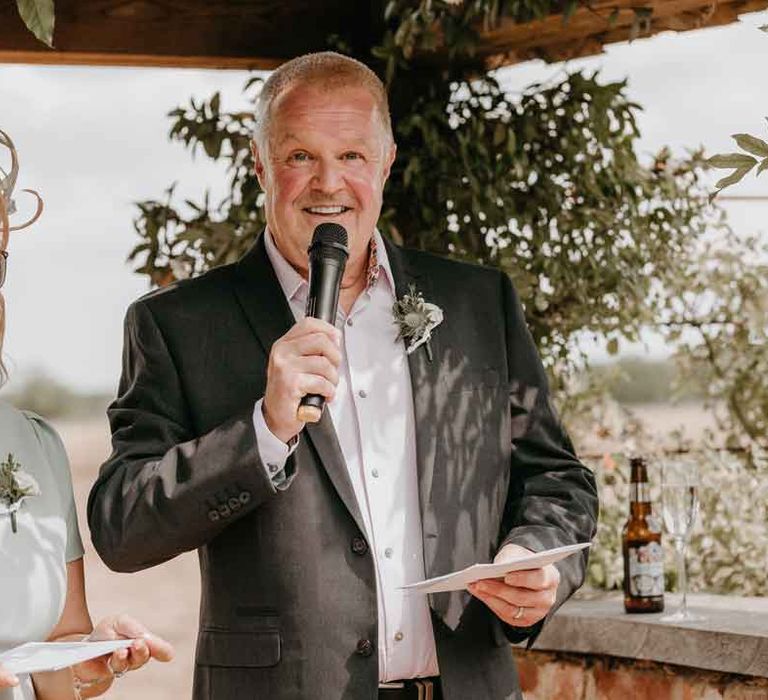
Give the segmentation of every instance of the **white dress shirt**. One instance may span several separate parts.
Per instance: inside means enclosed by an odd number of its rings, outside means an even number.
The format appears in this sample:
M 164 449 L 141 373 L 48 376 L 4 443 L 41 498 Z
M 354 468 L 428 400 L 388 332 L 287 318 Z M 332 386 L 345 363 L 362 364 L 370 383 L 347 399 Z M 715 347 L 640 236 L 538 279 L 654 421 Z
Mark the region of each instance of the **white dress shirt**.
M 430 613 L 426 596 L 405 594 L 399 587 L 425 578 L 418 486 L 411 382 L 404 342 L 398 340 L 392 310 L 396 297 L 393 276 L 379 231 L 374 232 L 375 249 L 366 290 L 357 298 L 347 317 L 339 307 L 336 324 L 343 332 L 340 378 L 334 400 L 327 404 L 364 523 L 377 577 L 379 680 L 383 681 L 439 675 Z M 270 432 L 263 417 L 261 398 L 254 409 L 254 422 L 259 453 L 277 489 L 288 487 L 283 466 L 296 444 L 290 448 Z M 280 253 L 268 231 L 264 232 L 267 253 L 296 321 L 304 317 L 308 284 Z

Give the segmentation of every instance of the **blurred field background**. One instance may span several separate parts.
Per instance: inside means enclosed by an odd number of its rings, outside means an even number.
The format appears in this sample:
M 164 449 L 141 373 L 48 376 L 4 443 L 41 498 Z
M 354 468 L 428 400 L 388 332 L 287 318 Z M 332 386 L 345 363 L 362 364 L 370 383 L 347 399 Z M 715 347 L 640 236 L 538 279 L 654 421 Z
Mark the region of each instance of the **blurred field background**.
M 87 497 L 100 465 L 109 453 L 109 432 L 107 420 L 102 411 L 101 415 L 82 415 L 76 418 L 59 418 L 52 421 L 64 440 L 70 457 L 80 525 L 85 547 L 86 588 L 93 622 L 104 616 L 122 612 L 129 613 L 174 644 L 177 654 L 175 660 L 168 664 L 151 663 L 138 672 L 128 674 L 114 683 L 112 690 L 104 696 L 116 700 L 179 700 L 190 697 L 195 639 L 198 618 L 199 578 L 196 553 L 188 553 L 158 567 L 135 574 L 120 574 L 109 571 L 95 553 L 91 544 L 85 513 Z
M 154 663 L 117 681 L 107 696 L 113 700 L 176 700 L 190 697 L 200 588 L 196 553 L 188 553 L 153 569 L 133 574 L 120 574 L 109 571 L 94 552 L 90 541 L 85 512 L 88 493 L 100 466 L 110 451 L 109 429 L 105 414 L 111 396 L 80 394 L 44 375 L 35 375 L 24 381 L 16 392 L 5 397 L 19 407 L 33 410 L 50 419 L 62 436 L 70 458 L 81 529 L 86 550 L 86 584 L 90 609 L 94 621 L 103 616 L 123 612 L 133 615 L 174 644 L 177 652 L 176 660 L 166 665 Z M 688 439 L 695 442 L 705 431 L 716 427 L 711 413 L 703 408 L 694 388 L 678 387 L 674 398 L 671 394 L 675 367 L 671 362 L 624 359 L 611 365 L 595 367 L 592 371 L 600 379 L 610 375 L 611 394 L 617 405 L 628 409 L 647 426 L 649 433 L 664 434 L 679 428 Z

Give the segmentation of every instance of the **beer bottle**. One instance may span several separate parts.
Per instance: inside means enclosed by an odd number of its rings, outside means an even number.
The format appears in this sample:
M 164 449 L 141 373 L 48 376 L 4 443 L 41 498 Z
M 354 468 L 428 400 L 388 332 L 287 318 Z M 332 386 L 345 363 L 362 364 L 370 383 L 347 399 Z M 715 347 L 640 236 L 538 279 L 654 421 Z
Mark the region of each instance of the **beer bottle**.
M 663 553 L 661 541 L 661 526 L 659 520 L 653 515 L 650 494 L 646 461 L 641 457 L 631 457 L 630 462 L 631 471 L 630 488 L 630 516 L 623 528 L 622 541 L 624 568 L 624 604 L 627 613 L 651 613 L 664 611 L 664 576 Z

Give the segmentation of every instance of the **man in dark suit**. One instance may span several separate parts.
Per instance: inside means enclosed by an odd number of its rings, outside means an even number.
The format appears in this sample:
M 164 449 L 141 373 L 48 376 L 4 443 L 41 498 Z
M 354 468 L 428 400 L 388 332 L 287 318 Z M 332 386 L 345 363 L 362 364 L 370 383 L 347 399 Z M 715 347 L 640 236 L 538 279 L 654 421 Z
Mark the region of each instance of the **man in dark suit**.
M 433 698 L 484 700 L 521 697 L 508 642 L 534 638 L 549 615 L 583 580 L 587 555 L 575 555 L 553 566 L 517 573 L 458 592 L 425 596 L 405 594 L 403 585 L 493 559 L 589 540 L 595 531 L 597 501 L 593 477 L 580 463 L 550 404 L 545 375 L 512 286 L 504 273 L 397 248 L 374 230 L 395 149 L 383 85 L 363 64 L 328 52 L 297 58 L 272 73 L 259 98 L 254 149 L 256 172 L 266 194 L 267 229 L 241 261 L 147 295 L 128 309 L 123 373 L 118 397 L 109 409 L 114 448 L 89 496 L 88 516 L 94 543 L 105 562 L 116 571 L 137 571 L 197 548 L 202 572 L 202 599 L 194 691 L 197 700 Z M 336 221 L 348 230 L 350 255 L 342 285 L 337 327 L 302 316 L 307 293 L 307 247 L 317 224 Z M 409 293 L 444 318 L 422 345 L 398 338 L 392 305 Z M 319 423 L 305 425 L 296 418 L 299 401 L 305 393 L 323 394 L 328 402 Z

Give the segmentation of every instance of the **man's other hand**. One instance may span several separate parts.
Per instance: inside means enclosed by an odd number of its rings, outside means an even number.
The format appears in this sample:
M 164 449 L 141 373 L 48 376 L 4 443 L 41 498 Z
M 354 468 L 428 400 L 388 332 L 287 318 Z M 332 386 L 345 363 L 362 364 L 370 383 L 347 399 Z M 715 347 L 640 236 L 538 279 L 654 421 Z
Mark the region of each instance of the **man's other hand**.
M 556 567 L 551 564 L 540 568 L 510 572 L 503 579 L 485 579 L 469 585 L 469 592 L 482 601 L 506 624 L 517 627 L 529 627 L 545 617 L 555 603 L 560 574 Z M 534 553 L 518 545 L 508 544 L 502 548 L 494 559 L 494 564 Z
M 320 394 L 328 401 L 333 399 L 339 378 L 338 369 L 341 362 L 341 332 L 329 323 L 318 319 L 307 317 L 298 322 L 283 336 L 272 345 L 267 370 L 267 384 L 262 408 L 267 426 L 276 437 L 287 443 L 303 429 L 304 423 L 296 419 L 300 401 L 305 394 Z

